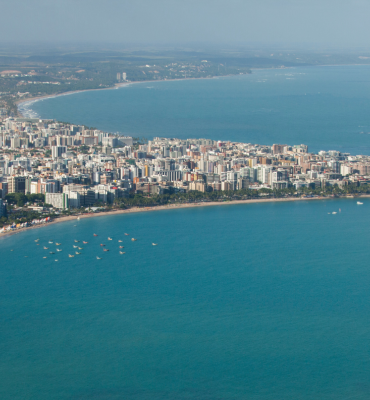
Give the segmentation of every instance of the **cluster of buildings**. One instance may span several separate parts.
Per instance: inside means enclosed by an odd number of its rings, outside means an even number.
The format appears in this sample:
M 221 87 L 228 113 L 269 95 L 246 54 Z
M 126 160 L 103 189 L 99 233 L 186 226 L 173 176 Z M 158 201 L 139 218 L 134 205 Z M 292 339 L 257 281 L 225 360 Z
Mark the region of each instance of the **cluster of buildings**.
M 335 185 L 341 187 L 353 183 L 359 185 L 370 182 L 370 158 L 366 156 L 354 156 L 336 151 L 321 151 L 317 154 L 309 153 L 306 145 L 293 146 L 277 144 L 269 146 L 247 143 L 224 142 L 205 139 L 195 139 L 155 138 L 146 144 L 135 144 L 132 137 L 116 135 L 76 125 L 63 124 L 50 120 L 15 118 L 3 118 L 0 127 L 0 199 L 5 199 L 6 193 L 45 194 L 45 202 L 58 209 L 90 207 L 113 202 L 116 198 L 125 197 L 138 193 L 149 196 L 192 191 L 206 192 L 215 191 L 231 191 L 243 189 L 285 189 L 293 186 L 298 191 L 301 187 L 322 188 Z

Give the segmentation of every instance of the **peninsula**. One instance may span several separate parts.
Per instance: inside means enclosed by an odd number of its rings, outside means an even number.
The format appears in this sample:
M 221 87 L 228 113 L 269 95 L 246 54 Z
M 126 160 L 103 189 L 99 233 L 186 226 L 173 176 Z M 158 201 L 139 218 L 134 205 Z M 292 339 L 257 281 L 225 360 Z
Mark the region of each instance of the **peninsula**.
M 370 156 L 352 155 L 333 150 L 310 153 L 306 145 L 274 144 L 270 146 L 248 143 L 225 142 L 206 139 L 155 138 L 150 140 L 117 135 L 86 127 L 49 120 L 5 117 L 0 121 L 0 232 L 5 233 L 21 228 L 35 226 L 67 217 L 86 214 L 91 215 L 104 212 L 129 212 L 178 207 L 224 204 L 229 202 L 284 201 L 303 199 L 318 199 L 340 196 L 354 196 L 370 193 Z

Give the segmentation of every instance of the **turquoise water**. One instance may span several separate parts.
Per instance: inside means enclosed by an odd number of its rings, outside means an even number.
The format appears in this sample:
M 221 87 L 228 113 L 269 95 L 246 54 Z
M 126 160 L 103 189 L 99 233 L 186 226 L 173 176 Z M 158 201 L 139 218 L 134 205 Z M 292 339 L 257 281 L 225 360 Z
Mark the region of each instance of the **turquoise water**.
M 30 106 L 39 116 L 96 127 L 103 130 L 150 138 L 157 136 L 187 138 L 205 138 L 256 143 L 270 145 L 274 143 L 297 144 L 306 143 L 311 151 L 328 150 L 334 149 L 355 154 L 370 154 L 370 66 L 335 66 L 331 67 L 316 67 L 275 70 L 256 70 L 250 75 L 203 80 L 190 80 L 170 82 L 152 82 L 130 85 L 121 89 L 86 92 L 39 101 Z
M 337 200 L 238 205 L 159 211 L 128 215 L 107 216 L 63 223 L 0 239 L 0 304 L 0 399 L 71 400 L 152 399 L 201 400 L 246 399 L 250 400 L 369 399 L 370 335 L 369 200 L 359 207 L 354 200 Z M 80 241 L 82 255 L 69 258 L 75 239 Z M 61 242 L 62 252 L 48 255 L 56 246 L 47 242 Z M 122 239 L 126 254 L 120 256 L 118 239 Z M 103 252 L 99 243 L 105 243 L 111 251 Z M 341 213 L 327 215 L 341 208 Z M 39 247 L 33 241 L 40 237 Z

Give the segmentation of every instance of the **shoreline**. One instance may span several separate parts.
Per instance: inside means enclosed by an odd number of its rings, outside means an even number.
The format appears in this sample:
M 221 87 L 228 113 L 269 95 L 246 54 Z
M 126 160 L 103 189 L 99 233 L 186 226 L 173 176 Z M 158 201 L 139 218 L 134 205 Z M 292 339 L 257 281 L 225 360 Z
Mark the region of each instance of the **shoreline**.
M 38 96 L 31 97 L 26 99 L 20 99 L 15 102 L 17 106 L 17 111 L 21 118 L 27 118 L 19 110 L 19 105 L 23 103 L 31 102 L 31 103 L 43 100 L 43 99 L 54 98 L 58 97 L 86 92 L 98 91 L 111 90 L 115 90 L 127 86 L 135 84 L 139 84 L 159 82 L 169 82 L 189 80 L 205 80 L 223 78 L 233 76 L 240 76 L 238 75 L 223 75 L 221 76 L 208 77 L 200 78 L 188 78 L 170 79 L 152 80 L 142 81 L 124 82 L 116 83 L 114 86 L 106 88 L 87 89 L 79 90 L 69 91 L 61 93 L 48 95 Z M 243 75 L 248 75 L 247 73 Z
M 106 211 L 98 213 L 92 213 L 77 215 L 60 217 L 53 220 L 51 222 L 34 226 L 21 228 L 16 230 L 3 233 L 0 233 L 0 239 L 30 230 L 41 228 L 55 224 L 75 220 L 79 217 L 81 219 L 114 215 L 123 214 L 130 214 L 134 213 L 156 211 L 180 209 L 213 206 L 232 205 L 279 202 L 301 201 L 322 200 L 353 199 L 370 197 L 370 195 L 358 195 L 360 196 L 328 197 L 322 197 L 322 196 L 307 198 L 280 198 L 237 200 L 222 202 L 189 203 L 147 207 L 138 207 L 122 210 Z

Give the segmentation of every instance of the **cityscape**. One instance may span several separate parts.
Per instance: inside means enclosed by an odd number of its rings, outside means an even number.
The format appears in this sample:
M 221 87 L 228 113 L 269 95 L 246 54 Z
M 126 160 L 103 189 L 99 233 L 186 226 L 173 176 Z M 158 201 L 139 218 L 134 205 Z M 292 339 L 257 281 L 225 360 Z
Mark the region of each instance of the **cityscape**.
M 206 139 L 156 138 L 149 140 L 114 134 L 82 126 L 63 123 L 52 120 L 4 117 L 0 126 L 0 201 L 1 233 L 30 226 L 72 213 L 108 211 L 121 208 L 162 206 L 166 204 L 237 200 L 299 197 L 309 198 L 367 193 L 370 180 L 370 157 L 365 155 L 353 155 L 334 150 L 311 153 L 306 145 L 275 144 L 271 146 L 248 143 L 225 142 Z

